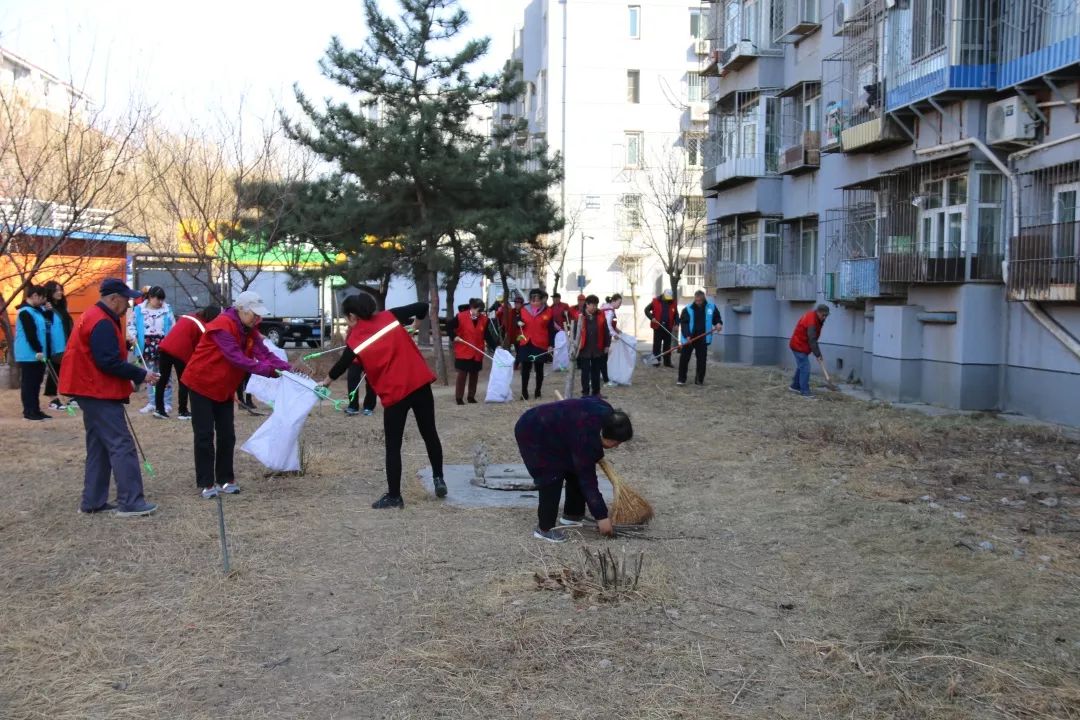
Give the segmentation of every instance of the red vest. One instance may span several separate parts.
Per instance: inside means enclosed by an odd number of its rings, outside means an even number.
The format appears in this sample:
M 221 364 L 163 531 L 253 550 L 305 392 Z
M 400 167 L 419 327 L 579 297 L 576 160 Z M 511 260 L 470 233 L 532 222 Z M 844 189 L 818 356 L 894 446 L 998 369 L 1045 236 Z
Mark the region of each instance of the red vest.
M 810 310 L 803 315 L 799 320 L 790 339 L 789 347 L 793 350 L 797 352 L 808 354 L 812 352 L 808 336 L 808 328 L 811 326 L 816 326 L 819 338 L 823 326 L 823 322 L 817 315 L 816 310 Z
M 662 310 L 662 302 L 660 298 L 654 298 L 651 304 L 653 319 L 650 324 L 651 328 L 656 329 L 660 327 L 660 323 Z M 677 315 L 677 304 L 674 299 L 668 302 L 669 315 L 667 326 L 670 329 L 675 327 Z
M 121 360 L 126 362 L 127 352 L 124 329 L 99 305 L 95 304 L 84 312 L 69 339 L 64 354 L 64 361 L 60 366 L 59 389 L 61 394 L 76 397 L 85 397 L 106 400 L 126 400 L 134 390 L 131 381 L 106 373 L 99 369 L 92 356 L 90 345 L 90 336 L 93 329 L 101 320 L 106 320 L 114 327 Z
M 468 310 L 457 314 L 457 327 L 455 331 L 456 336 L 478 348 L 484 348 L 484 336 L 489 320 L 486 315 L 481 314 L 475 324 Z M 463 343 L 454 342 L 454 355 L 456 359 L 464 360 L 483 361 L 484 357 L 482 353 Z
M 536 315 L 532 314 L 531 310 L 528 306 L 521 311 L 519 319 L 525 324 L 520 329 L 520 334 L 524 336 L 524 340 L 519 339 L 518 345 L 530 345 L 541 350 L 545 350 L 552 345 L 549 328 L 552 318 L 551 308 L 545 308 Z
M 570 314 L 571 308 L 568 304 L 561 302 L 560 303 L 554 304 L 550 308 L 552 312 L 555 324 L 557 329 L 565 329 L 566 316 Z
M 246 340 L 234 320 L 223 312 L 206 326 L 206 331 L 199 340 L 181 377 L 182 382 L 190 389 L 216 402 L 230 401 L 247 372 L 233 365 L 224 355 L 211 337 L 211 331 L 218 330 L 232 335 L 246 357 L 253 358 L 255 342 L 262 342 L 258 331 L 253 328 L 247 334 Z
M 159 344 L 159 351 L 164 352 L 186 364 L 190 359 L 206 328 L 207 323 L 199 317 L 191 315 L 182 315 L 173 327 Z
M 361 319 L 350 329 L 346 343 L 361 360 L 370 386 L 375 391 L 384 407 L 389 407 L 399 402 L 416 390 L 435 381 L 436 377 L 406 330 L 390 311 L 381 311 L 366 320 Z
M 603 313 L 598 311 L 595 316 L 596 329 L 598 341 L 598 347 L 601 352 L 605 350 L 607 346 L 605 342 L 606 323 Z M 582 327 L 579 340 L 579 350 L 585 349 L 587 338 L 586 327 Z M 581 317 L 587 321 L 588 317 L 586 314 L 582 313 Z

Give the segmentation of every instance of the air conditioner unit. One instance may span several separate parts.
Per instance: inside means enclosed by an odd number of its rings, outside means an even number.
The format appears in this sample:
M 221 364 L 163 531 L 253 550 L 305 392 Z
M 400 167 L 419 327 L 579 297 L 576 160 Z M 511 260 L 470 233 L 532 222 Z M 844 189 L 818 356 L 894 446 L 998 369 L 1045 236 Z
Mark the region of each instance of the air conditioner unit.
M 1030 145 L 1035 140 L 1037 120 L 1031 115 L 1021 99 L 1017 96 L 989 104 L 987 114 L 987 137 L 988 143 L 993 145 L 1014 144 Z
M 690 114 L 690 120 L 693 122 L 703 122 L 708 120 L 708 104 L 703 102 L 689 102 Z
M 706 39 L 697 39 L 694 44 L 695 54 L 699 56 L 707 56 L 710 52 L 710 42 Z

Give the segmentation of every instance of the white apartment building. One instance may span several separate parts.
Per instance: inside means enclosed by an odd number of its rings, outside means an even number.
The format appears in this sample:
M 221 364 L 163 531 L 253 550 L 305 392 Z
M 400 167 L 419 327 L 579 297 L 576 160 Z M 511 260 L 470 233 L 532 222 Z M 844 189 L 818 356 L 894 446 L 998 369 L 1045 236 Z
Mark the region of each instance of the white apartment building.
M 652 244 L 663 246 L 668 236 L 657 202 L 677 200 L 692 208 L 704 206 L 700 186 L 702 140 L 707 132 L 707 110 L 699 70 L 702 56 L 708 49 L 702 11 L 691 3 L 677 0 L 532 0 L 526 7 L 523 25 L 516 34 L 513 58 L 520 62 L 527 91 L 522 102 L 496 109 L 495 123 L 527 118 L 530 132 L 520 142 L 544 141 L 564 158 L 565 183 L 556 189 L 567 219 L 568 248 L 563 276 L 557 289 L 547 277 L 549 291 L 558 290 L 571 304 L 579 291 L 604 297 L 619 291 L 625 297 L 619 324 L 644 336 L 649 331 L 642 313 L 644 304 L 670 284 Z M 683 301 L 704 285 L 704 220 L 691 229 L 699 238 L 679 287 Z M 664 171 L 688 179 L 685 192 L 677 189 L 683 183 L 659 181 Z
M 47 71 L 3 48 L 0 48 L 0 91 L 7 101 L 17 97 L 34 108 L 48 111 L 60 115 L 67 115 L 70 111 L 79 114 L 85 111 L 90 103 L 88 96 L 73 86 Z

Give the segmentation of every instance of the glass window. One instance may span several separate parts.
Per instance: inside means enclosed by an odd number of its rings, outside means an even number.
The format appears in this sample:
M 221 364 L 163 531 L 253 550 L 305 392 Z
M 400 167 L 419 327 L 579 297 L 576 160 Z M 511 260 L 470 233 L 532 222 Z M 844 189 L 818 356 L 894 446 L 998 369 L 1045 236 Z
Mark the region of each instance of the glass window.
M 688 97 L 688 102 L 701 102 L 703 99 L 703 78 L 698 72 L 691 72 L 687 74 Z
M 628 7 L 629 31 L 629 37 L 635 39 L 640 38 L 640 32 L 641 8 L 637 5 L 632 5 Z
M 635 168 L 641 165 L 642 157 L 642 134 L 639 132 L 627 132 L 625 135 L 626 159 L 625 157 L 626 167 Z
M 690 8 L 690 36 L 694 39 L 705 39 L 705 25 L 703 15 L 699 8 Z
M 781 243 L 780 224 L 778 220 L 774 219 L 767 219 L 763 221 L 764 226 L 763 247 L 763 264 L 770 265 L 778 265 Z
M 703 165 L 703 158 L 702 154 L 703 146 L 703 138 L 696 136 L 689 136 L 686 140 L 687 162 L 688 166 L 693 167 L 699 167 Z
M 627 70 L 627 102 L 634 104 L 640 103 L 640 70 Z
M 641 198 L 640 194 L 623 194 L 622 201 L 625 222 L 628 227 L 637 228 L 641 226 L 641 213 L 642 209 Z
M 967 203 L 967 175 L 947 179 L 947 194 L 946 205 L 962 205 Z

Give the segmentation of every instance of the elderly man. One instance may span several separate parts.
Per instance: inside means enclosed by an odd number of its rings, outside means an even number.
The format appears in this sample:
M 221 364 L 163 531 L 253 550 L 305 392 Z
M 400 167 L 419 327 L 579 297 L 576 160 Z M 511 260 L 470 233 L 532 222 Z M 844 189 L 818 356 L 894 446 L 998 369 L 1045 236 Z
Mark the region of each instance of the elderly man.
M 818 342 L 824 323 L 830 312 L 829 306 L 820 303 L 815 309 L 807 312 L 799 319 L 791 337 L 789 344 L 795 358 L 796 368 L 794 373 L 790 390 L 808 398 L 813 397 L 809 386 L 810 370 L 809 355 L 813 354 L 820 362 L 822 357 Z
M 656 358 L 655 365 L 659 367 L 661 355 L 664 367 L 674 367 L 670 351 L 679 315 L 677 305 L 671 290 L 666 290 L 659 296 L 654 298 L 650 304 L 645 307 L 644 314 L 650 321 L 650 325 L 653 330 L 653 357 Z
M 712 344 L 713 334 L 722 330 L 722 321 L 719 311 L 713 303 L 707 300 L 704 291 L 698 290 L 695 294 L 693 303 L 682 310 L 680 320 L 682 338 L 679 346 L 680 352 L 677 385 L 684 386 L 687 379 L 690 357 L 693 353 L 696 361 L 695 374 L 695 384 L 700 386 L 704 383 L 708 347 Z
M 60 392 L 76 399 L 83 414 L 87 451 L 83 494 L 79 511 L 83 513 L 114 511 L 122 517 L 150 515 L 158 508 L 144 498 L 141 472 L 135 444 L 127 423 L 124 407 L 133 391 L 133 383 L 157 383 L 158 374 L 128 363 L 123 319 L 131 300 L 142 296 L 118 279 L 110 278 L 101 282 L 99 302 L 84 312 L 69 339 L 60 376 Z M 116 478 L 116 506 L 108 502 L 110 473 Z

